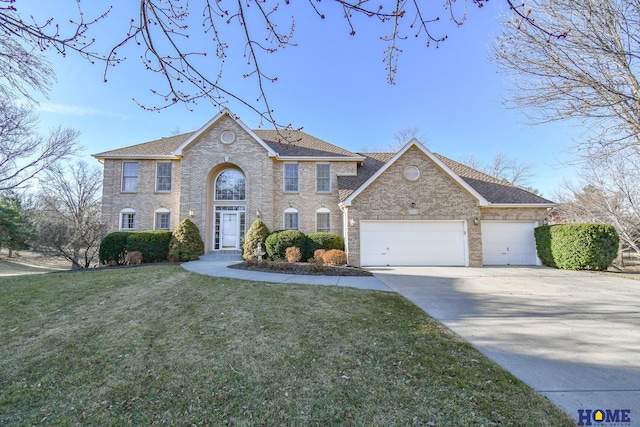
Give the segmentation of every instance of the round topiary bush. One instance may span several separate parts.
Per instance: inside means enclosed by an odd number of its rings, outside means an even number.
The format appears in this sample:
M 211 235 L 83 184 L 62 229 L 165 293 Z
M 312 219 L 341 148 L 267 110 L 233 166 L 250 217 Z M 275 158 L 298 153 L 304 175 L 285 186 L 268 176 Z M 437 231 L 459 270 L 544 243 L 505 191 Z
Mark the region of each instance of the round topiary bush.
M 263 251 L 265 248 L 265 241 L 269 235 L 269 231 L 266 225 L 260 219 L 256 219 L 247 232 L 243 245 L 243 259 L 248 260 L 257 259 L 255 253 L 259 243 L 261 243 Z
M 204 245 L 198 228 L 190 219 L 186 218 L 180 222 L 173 235 L 169 245 L 169 260 L 181 262 L 184 261 L 191 261 L 199 259 L 200 255 L 204 254 Z
M 310 250 L 309 240 L 305 234 L 297 230 L 283 230 L 274 232 L 267 237 L 265 242 L 267 255 L 273 259 L 286 259 L 286 249 L 289 247 L 299 247 L 304 261 L 313 256 L 313 251 Z

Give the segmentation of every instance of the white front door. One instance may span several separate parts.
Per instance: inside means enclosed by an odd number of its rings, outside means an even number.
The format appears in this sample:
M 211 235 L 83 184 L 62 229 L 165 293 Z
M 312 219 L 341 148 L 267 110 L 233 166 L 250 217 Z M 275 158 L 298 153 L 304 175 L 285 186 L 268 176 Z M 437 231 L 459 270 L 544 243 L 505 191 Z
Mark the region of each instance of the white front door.
M 221 212 L 220 235 L 220 249 L 239 249 L 239 221 L 237 212 Z

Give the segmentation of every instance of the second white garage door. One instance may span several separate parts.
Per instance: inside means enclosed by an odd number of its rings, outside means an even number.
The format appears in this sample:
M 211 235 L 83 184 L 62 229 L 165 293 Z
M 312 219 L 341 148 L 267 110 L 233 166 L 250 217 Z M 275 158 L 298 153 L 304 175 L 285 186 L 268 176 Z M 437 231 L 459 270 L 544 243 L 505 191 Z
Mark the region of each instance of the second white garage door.
M 481 225 L 483 254 L 483 265 L 536 265 L 538 260 L 535 246 L 534 229 L 537 223 L 531 222 L 513 222 L 491 221 L 483 221 Z
M 384 266 L 388 265 L 407 266 L 463 266 L 468 265 L 468 250 L 465 221 L 360 221 L 360 248 L 361 266 Z

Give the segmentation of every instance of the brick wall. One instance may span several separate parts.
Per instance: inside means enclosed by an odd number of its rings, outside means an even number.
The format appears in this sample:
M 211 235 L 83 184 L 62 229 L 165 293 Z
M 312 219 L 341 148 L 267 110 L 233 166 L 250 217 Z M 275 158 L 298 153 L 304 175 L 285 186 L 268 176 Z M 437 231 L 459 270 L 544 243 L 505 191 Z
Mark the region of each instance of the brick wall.
M 349 219 L 353 219 L 356 224 L 348 226 L 349 242 L 349 262 L 354 265 L 360 265 L 359 221 L 364 220 L 466 220 L 468 232 L 469 266 L 482 266 L 482 252 L 480 227 L 473 225 L 473 220 L 481 215 L 475 198 L 455 182 L 420 150 L 412 147 L 392 164 L 388 169 L 355 198 L 352 205 L 348 210 Z M 415 181 L 410 181 L 405 178 L 404 171 L 408 166 L 417 166 L 421 172 L 420 177 Z

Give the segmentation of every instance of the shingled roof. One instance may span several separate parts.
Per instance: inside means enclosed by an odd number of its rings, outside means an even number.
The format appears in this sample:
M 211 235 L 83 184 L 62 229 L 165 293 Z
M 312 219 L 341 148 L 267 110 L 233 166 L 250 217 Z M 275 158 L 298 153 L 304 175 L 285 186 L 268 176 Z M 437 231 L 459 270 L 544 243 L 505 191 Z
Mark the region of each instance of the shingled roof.
M 435 156 L 490 203 L 495 204 L 552 204 L 553 202 L 525 190 L 469 167 L 434 152 Z M 370 178 L 381 168 L 394 157 L 396 153 L 358 153 L 366 159 L 358 167 L 357 176 L 338 176 L 338 183 L 340 200 L 344 201 Z
M 127 157 L 129 158 L 139 156 L 143 158 L 146 157 L 158 157 L 173 156 L 173 151 L 192 135 L 194 134 L 194 132 L 190 132 L 169 137 L 163 137 L 163 138 L 134 145 L 124 147 L 96 154 L 92 156 L 99 159 L 107 157 Z
M 351 159 L 361 157 L 354 153 L 298 130 L 254 130 L 254 133 L 259 137 L 273 150 L 281 157 L 343 157 Z
M 280 157 L 326 157 L 352 159 L 360 159 L 359 155 L 298 130 L 254 130 L 253 132 Z M 144 158 L 162 158 L 174 155 L 174 151 L 196 132 L 191 132 L 146 142 L 92 155 L 99 159 L 109 157 L 116 158 L 120 157 L 127 158 L 133 158 L 137 157 Z

